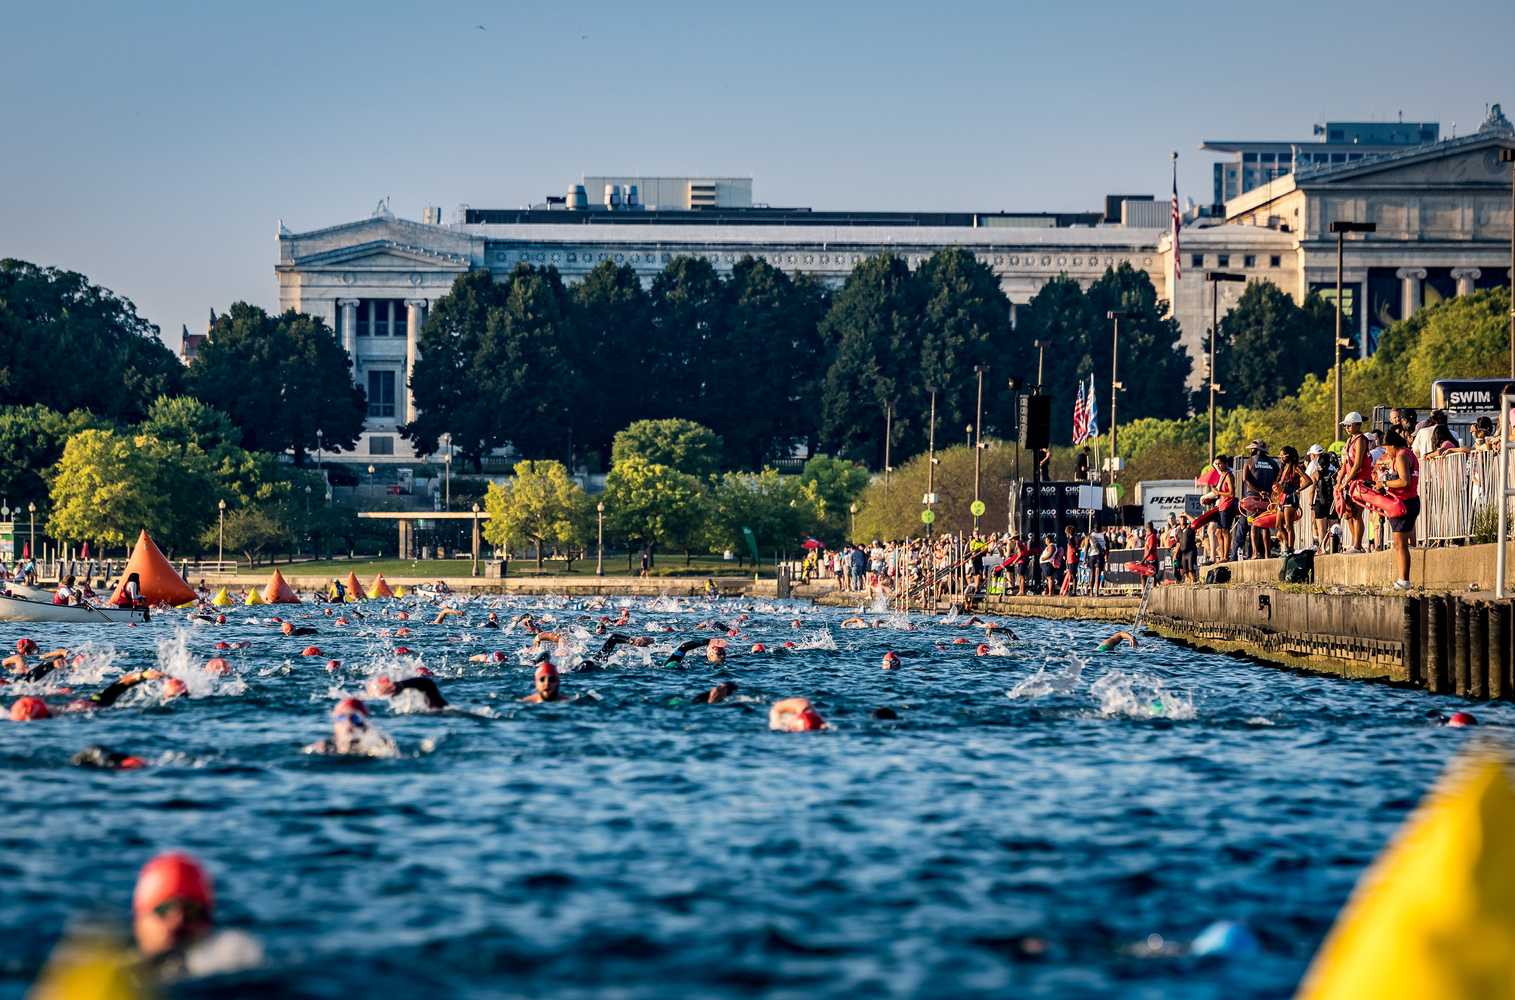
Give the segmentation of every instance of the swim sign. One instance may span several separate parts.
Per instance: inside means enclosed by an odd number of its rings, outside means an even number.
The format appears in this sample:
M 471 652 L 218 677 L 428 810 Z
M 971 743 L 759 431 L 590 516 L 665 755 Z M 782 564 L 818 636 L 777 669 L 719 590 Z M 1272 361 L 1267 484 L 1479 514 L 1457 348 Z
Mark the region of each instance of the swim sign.
M 935 519 L 935 512 L 928 508 L 921 511 L 921 519 L 922 523 L 929 525 L 933 523 Z
M 975 517 L 980 517 L 986 512 L 986 506 L 984 502 L 980 500 L 974 500 L 970 506 L 971 514 Z

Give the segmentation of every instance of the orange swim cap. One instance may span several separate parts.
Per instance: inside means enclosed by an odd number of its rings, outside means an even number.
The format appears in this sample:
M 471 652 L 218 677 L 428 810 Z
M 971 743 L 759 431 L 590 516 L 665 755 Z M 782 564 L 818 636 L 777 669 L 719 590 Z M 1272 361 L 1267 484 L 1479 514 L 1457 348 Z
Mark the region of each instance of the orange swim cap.
M 221 676 L 231 672 L 231 668 L 229 662 L 225 659 L 218 656 L 207 661 L 205 668 L 208 673 L 217 676 Z
M 314 657 L 322 655 L 322 650 L 317 646 L 312 645 L 305 647 L 300 654 L 305 657 Z
M 989 654 L 989 646 L 984 643 L 980 643 L 976 648 L 976 654 L 979 656 L 984 656 Z
M 12 721 L 19 722 L 46 719 L 50 717 L 51 713 L 46 704 L 42 699 L 32 696 L 27 696 L 19 699 L 11 705 L 9 714 Z
M 763 643 L 755 643 L 751 648 L 751 653 L 762 653 L 766 652 L 766 648 Z
M 184 681 L 178 678 L 170 677 L 165 680 L 163 692 L 163 696 L 165 700 L 181 696 L 188 693 L 188 688 Z
M 340 716 L 351 714 L 355 714 L 367 717 L 369 712 L 364 702 L 356 698 L 344 698 L 334 708 L 331 714 L 334 719 Z
M 329 659 L 326 665 L 327 672 L 334 672 L 341 668 L 341 661 L 336 659 Z
M 144 914 L 165 903 L 176 901 L 197 903 L 208 911 L 213 908 L 213 896 L 211 880 L 200 864 L 187 854 L 172 852 L 153 857 L 140 871 L 133 898 L 133 911 L 137 914 Z
M 387 697 L 393 694 L 395 690 L 395 684 L 389 676 L 381 674 L 373 678 L 368 685 L 368 692 L 375 697 Z

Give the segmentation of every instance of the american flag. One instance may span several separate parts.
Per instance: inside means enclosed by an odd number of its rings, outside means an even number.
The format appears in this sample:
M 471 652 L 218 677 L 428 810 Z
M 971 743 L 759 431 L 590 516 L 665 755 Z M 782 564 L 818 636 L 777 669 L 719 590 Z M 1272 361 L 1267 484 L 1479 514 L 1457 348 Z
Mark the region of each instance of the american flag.
M 1073 413 L 1073 441 L 1074 445 L 1081 444 L 1088 439 L 1088 415 L 1084 383 L 1080 380 Z
M 1180 231 L 1181 219 L 1176 184 L 1176 166 L 1177 154 L 1173 153 L 1173 181 L 1171 207 L 1172 251 L 1174 266 L 1174 280 L 1178 281 L 1181 276 Z

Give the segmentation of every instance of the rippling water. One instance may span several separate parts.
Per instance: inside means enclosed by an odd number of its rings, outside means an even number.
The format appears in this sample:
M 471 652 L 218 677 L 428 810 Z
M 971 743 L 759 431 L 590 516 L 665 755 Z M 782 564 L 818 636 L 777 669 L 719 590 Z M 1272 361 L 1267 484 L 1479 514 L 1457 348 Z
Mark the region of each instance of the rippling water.
M 1017 620 L 1005 655 L 975 656 L 976 635 L 959 625 L 917 617 L 918 630 L 841 631 L 841 611 L 742 601 L 661 601 L 495 601 L 503 616 L 528 608 L 570 632 L 629 603 L 632 635 L 660 625 L 659 648 L 696 633 L 696 623 L 751 613 L 722 671 L 692 656 L 682 669 L 623 646 L 603 672 L 563 674 L 567 704 L 529 706 L 528 635 L 425 623 L 418 603 L 411 638 L 383 636 L 401 602 L 365 605 L 369 619 L 342 629 L 309 605 L 291 613 L 321 630 L 313 639 L 282 638 L 265 620 L 277 609 L 234 609 L 225 627 L 164 615 L 145 627 L 7 625 L 0 638 L 95 647 L 85 674 L 35 686 L 56 704 L 125 670 L 157 665 L 187 678 L 194 696 L 163 705 L 135 691 L 110 711 L 0 727 L 0 936 L 0 996 L 21 996 L 67 924 L 85 916 L 125 916 L 137 867 L 156 850 L 182 846 L 207 860 L 218 883 L 219 920 L 262 939 L 264 967 L 187 990 L 348 997 L 359 987 L 399 996 L 817 994 L 1219 997 L 1274 996 L 1291 990 L 1357 876 L 1467 737 L 1425 719 L 1454 701 L 1384 686 L 1303 676 L 1147 639 L 1138 650 L 1087 657 L 1108 625 Z M 359 693 L 371 673 L 405 674 L 424 661 L 459 713 L 374 712 L 403 753 L 395 760 L 321 759 L 299 749 L 324 734 L 333 697 Z M 1262 946 L 1244 959 L 1193 959 L 1181 947 L 1214 919 L 1245 922 Z M 789 694 L 810 696 L 834 728 L 804 735 L 768 732 L 766 704 Z M 91 743 L 150 758 L 151 769 L 108 774 L 70 767 L 69 756 Z M 198 670 L 219 640 L 253 643 L 229 654 L 236 676 L 214 679 Z M 743 700 L 710 707 L 686 699 L 722 679 L 737 680 Z M 1515 723 L 1510 705 L 1477 707 L 1485 730 Z M 888 648 L 914 653 L 897 672 L 878 669 Z M 754 656 L 747 645 L 788 641 L 807 648 Z M 498 649 L 507 664 L 469 664 L 467 655 Z M 463 605 L 478 622 L 486 602 Z M 297 656 L 312 641 L 324 658 Z M 870 718 L 887 705 L 898 721 Z

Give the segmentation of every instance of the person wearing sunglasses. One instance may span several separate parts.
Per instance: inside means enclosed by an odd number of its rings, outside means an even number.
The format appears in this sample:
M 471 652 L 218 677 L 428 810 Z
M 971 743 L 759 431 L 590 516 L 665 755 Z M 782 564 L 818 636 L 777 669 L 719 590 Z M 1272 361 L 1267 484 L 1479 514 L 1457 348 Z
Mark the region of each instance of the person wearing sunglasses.
M 262 962 L 262 948 L 255 939 L 239 931 L 216 931 L 214 920 L 214 897 L 211 879 L 200 862 L 185 853 L 171 852 L 158 855 L 146 863 L 139 874 L 133 897 L 133 933 L 141 960 L 140 972 L 146 977 L 162 982 L 185 977 L 227 973 L 256 966 Z

